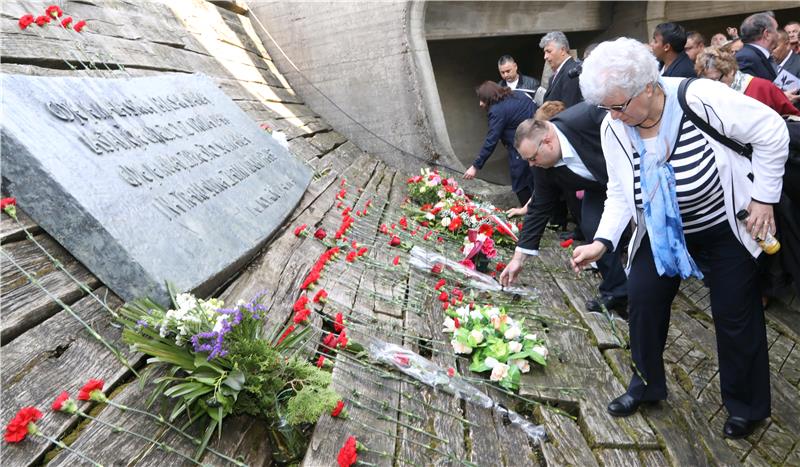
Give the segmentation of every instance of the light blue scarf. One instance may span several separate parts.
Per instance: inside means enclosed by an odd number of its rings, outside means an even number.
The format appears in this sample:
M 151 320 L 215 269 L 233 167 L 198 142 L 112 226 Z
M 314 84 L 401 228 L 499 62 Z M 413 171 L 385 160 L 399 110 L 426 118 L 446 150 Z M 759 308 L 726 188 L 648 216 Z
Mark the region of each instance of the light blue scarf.
M 625 127 L 632 144 L 640 156 L 640 176 L 645 222 L 658 275 L 674 276 L 679 275 L 684 279 L 692 275 L 702 279 L 702 274 L 687 250 L 676 194 L 676 186 L 674 170 L 667 160 L 673 149 L 678 134 L 683 113 L 677 97 L 680 80 L 667 80 L 660 79 L 659 83 L 665 94 L 665 104 L 660 127 L 656 140 L 657 153 L 648 153 L 636 127 L 629 126 Z

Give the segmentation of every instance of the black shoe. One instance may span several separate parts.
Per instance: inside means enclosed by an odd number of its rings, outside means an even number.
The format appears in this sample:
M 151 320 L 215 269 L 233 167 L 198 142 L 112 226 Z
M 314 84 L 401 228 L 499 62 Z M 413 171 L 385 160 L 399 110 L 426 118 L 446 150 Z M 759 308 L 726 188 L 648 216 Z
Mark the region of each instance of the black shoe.
M 640 405 L 645 404 L 651 405 L 656 403 L 656 401 L 643 401 L 635 399 L 627 393 L 625 393 L 610 402 L 607 407 L 608 412 L 613 416 L 618 417 L 625 417 L 634 414 L 638 409 Z
M 723 433 L 724 437 L 732 439 L 738 439 L 745 438 L 751 434 L 752 434 L 759 421 L 754 421 L 739 417 L 729 416 L 723 428 Z
M 607 311 L 616 310 L 626 313 L 628 301 L 626 297 L 610 297 L 602 296 L 586 302 L 586 311 L 602 313 L 604 306 Z

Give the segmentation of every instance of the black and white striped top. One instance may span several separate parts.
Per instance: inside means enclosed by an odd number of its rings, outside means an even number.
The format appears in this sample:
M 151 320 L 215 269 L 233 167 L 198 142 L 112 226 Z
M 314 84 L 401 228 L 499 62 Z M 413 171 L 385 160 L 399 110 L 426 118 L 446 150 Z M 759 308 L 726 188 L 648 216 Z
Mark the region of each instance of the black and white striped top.
M 684 233 L 693 233 L 701 231 L 725 221 L 724 196 L 715 160 L 714 153 L 703 135 L 686 116 L 683 116 L 677 143 L 669 161 L 675 173 L 677 201 L 683 224 Z M 634 191 L 635 203 L 638 208 L 642 208 L 642 198 L 640 178 L 640 155 L 634 151 Z M 646 147 L 655 144 L 655 137 L 651 140 L 645 140 Z

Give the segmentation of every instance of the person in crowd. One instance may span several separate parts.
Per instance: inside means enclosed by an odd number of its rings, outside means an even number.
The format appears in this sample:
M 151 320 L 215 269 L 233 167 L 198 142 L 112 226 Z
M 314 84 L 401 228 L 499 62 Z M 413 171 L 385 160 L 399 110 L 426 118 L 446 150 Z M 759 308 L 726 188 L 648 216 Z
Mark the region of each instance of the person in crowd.
M 501 79 L 498 83 L 501 87 L 508 87 L 514 90 L 521 89 L 532 98 L 540 85 L 539 81 L 535 78 L 519 73 L 517 64 L 514 58 L 510 55 L 502 55 L 498 61 L 498 69 Z
M 777 41 L 777 23 L 772 12 L 763 12 L 748 16 L 742 23 L 739 30 L 741 39 L 744 45 L 736 54 L 739 69 L 743 72 L 773 82 L 777 76 L 775 64 L 770 58 L 771 52 Z
M 728 38 L 723 34 L 721 33 L 717 33 L 712 36 L 711 41 L 711 46 L 714 47 L 720 47 L 724 45 L 724 44 L 728 42 Z
M 721 82 L 735 90 L 759 101 L 770 107 L 781 115 L 800 115 L 800 112 L 780 89 L 770 81 L 744 73 L 738 69 L 737 61 L 733 54 L 723 50 L 711 48 L 706 48 L 698 57 L 695 67 L 698 76 Z
M 477 157 L 463 175 L 465 179 L 473 179 L 492 154 L 496 147 L 498 142 L 502 141 L 508 152 L 509 166 L 512 183 L 512 190 L 516 195 L 521 205 L 526 204 L 531 195 L 532 175 L 527 162 L 521 158 L 514 146 L 514 133 L 519 124 L 533 115 L 536 109 L 534 102 L 523 93 L 513 91 L 508 87 L 502 87 L 493 81 L 484 81 L 476 90 L 480 107 L 487 111 L 489 128 L 482 147 Z
M 549 120 L 566 108 L 562 102 L 558 101 L 547 101 L 540 106 L 535 113 L 533 118 L 540 121 L 545 120 Z M 528 212 L 532 197 L 523 207 L 511 208 L 506 211 L 506 215 L 510 217 L 523 216 Z
M 789 38 L 789 43 L 791 48 L 794 53 L 800 55 L 800 24 L 796 21 L 792 21 L 787 23 L 784 27 L 784 31 L 788 34 Z
M 772 50 L 772 55 L 776 64 L 777 64 L 779 79 L 781 72 L 785 70 L 795 78 L 800 77 L 800 56 L 792 50 L 789 40 L 789 36 L 787 32 L 782 30 L 778 30 L 776 47 Z
M 695 77 L 693 63 L 684 49 L 687 41 L 687 36 L 683 27 L 675 23 L 662 23 L 656 26 L 650 42 L 650 47 L 652 52 L 661 64 L 661 73 L 664 76 L 675 77 Z
M 783 172 L 788 153 L 789 134 L 781 117 L 765 105 L 712 80 L 698 79 L 687 88 L 686 102 L 693 112 L 730 138 L 752 144 L 752 159 L 742 156 L 696 128 L 683 112 L 678 100 L 679 79 L 659 76 L 658 64 L 645 45 L 628 37 L 600 44 L 583 65 L 580 85 L 585 99 L 608 111 L 600 132 L 609 177 L 605 207 L 592 243 L 574 249 L 572 261 L 576 272 L 618 247 L 623 231 L 633 222 L 634 232 L 628 248 L 628 280 L 630 343 L 635 370 L 626 392 L 609 403 L 608 412 L 615 416 L 627 416 L 636 412 L 641 404 L 664 400 L 668 394 L 662 353 L 668 332 L 671 305 L 683 278 L 703 276 L 695 261 L 702 263 L 710 289 L 712 312 L 717 342 L 721 397 L 729 415 L 722 429 L 724 437 L 741 438 L 751 434 L 758 422 L 769 416 L 771 405 L 766 329 L 757 274 L 757 258 L 762 251 L 754 238 L 775 231 L 772 205 L 780 199 Z M 750 213 L 744 222 L 736 218 L 741 209 Z
M 561 112 L 548 121 L 531 119 L 521 123 L 516 132 L 515 145 L 521 155 L 532 167 L 535 191 L 526 216 L 514 256 L 500 275 L 500 282 L 505 286 L 515 281 L 527 256 L 537 256 L 541 238 L 552 209 L 563 191 L 584 190 L 580 228 L 586 238 L 593 238 L 602 214 L 608 176 L 600 142 L 600 125 L 606 113 L 584 101 Z M 600 296 L 586 303 L 587 310 L 597 312 L 619 308 L 624 312 L 627 305 L 627 282 L 620 255 L 621 248 L 604 255 L 597 261 L 603 280 L 599 287 Z
M 548 87 L 543 98 L 543 102 L 557 100 L 562 102 L 568 108 L 582 101 L 577 74 L 573 70 L 579 68 L 580 64 L 573 59 L 569 53 L 569 42 L 563 32 L 554 31 L 545 35 L 540 41 L 539 46 L 544 50 L 544 59 L 553 72 L 549 80 Z
M 691 31 L 687 33 L 686 44 L 684 50 L 692 64 L 694 63 L 697 56 L 705 47 L 705 39 L 703 35 L 696 31 Z

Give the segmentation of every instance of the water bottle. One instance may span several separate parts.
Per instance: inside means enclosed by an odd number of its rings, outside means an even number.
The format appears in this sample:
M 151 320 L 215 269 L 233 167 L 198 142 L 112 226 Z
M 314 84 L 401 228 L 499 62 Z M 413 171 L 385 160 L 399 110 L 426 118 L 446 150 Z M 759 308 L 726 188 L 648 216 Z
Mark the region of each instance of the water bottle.
M 780 243 L 771 233 L 767 232 L 766 236 L 767 237 L 763 239 L 757 236 L 755 239 L 759 245 L 765 253 L 771 255 L 777 253 L 780 249 Z M 745 222 L 749 216 L 749 212 L 743 209 L 738 212 L 736 216 L 740 221 Z

